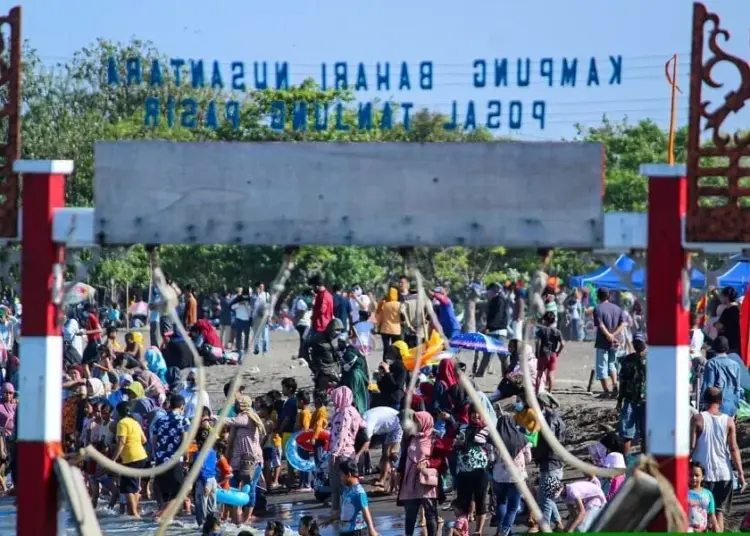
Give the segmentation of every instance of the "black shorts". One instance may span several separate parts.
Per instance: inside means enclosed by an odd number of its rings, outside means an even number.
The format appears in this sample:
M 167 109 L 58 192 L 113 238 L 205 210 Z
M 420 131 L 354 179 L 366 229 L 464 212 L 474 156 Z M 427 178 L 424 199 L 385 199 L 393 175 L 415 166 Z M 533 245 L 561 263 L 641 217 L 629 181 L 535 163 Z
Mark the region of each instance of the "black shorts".
M 456 500 L 463 511 L 468 512 L 473 500 L 475 504 L 475 512 L 478 516 L 486 514 L 486 508 L 489 477 L 486 469 L 476 469 L 469 472 L 461 472 L 457 474 L 457 495 Z
M 158 487 L 164 502 L 168 502 L 174 499 L 178 494 L 181 488 L 185 478 L 185 471 L 181 464 L 178 464 L 168 471 L 155 477 L 155 482 Z
M 135 494 L 140 492 L 140 479 L 121 475 L 119 488 L 121 494 Z M 127 467 L 140 469 L 145 467 L 148 461 L 147 459 L 134 462 L 123 464 Z
M 731 506 L 733 495 L 733 483 L 730 479 L 729 481 L 718 481 L 714 482 L 704 481 L 703 486 L 713 494 L 716 512 L 720 512 L 727 516 L 731 511 Z

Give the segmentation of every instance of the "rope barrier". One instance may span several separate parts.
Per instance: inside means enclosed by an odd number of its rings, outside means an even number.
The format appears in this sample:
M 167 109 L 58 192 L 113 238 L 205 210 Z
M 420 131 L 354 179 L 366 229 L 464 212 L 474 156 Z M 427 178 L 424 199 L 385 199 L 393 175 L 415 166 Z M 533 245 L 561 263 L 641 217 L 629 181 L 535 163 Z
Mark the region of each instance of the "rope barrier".
M 194 440 L 199 429 L 202 418 L 203 403 L 199 395 L 189 431 L 184 437 L 176 452 L 165 462 L 150 468 L 133 468 L 118 463 L 96 450 L 93 445 L 88 445 L 79 451 L 80 456 L 92 459 L 106 470 L 114 473 L 133 478 L 151 478 L 164 473 L 181 463 L 183 457 Z M 205 387 L 205 377 L 202 358 L 192 342 L 175 309 L 177 302 L 177 296 L 174 290 L 168 285 L 161 269 L 157 266 L 154 271 L 154 280 L 161 293 L 162 299 L 159 303 L 162 314 L 170 314 L 177 330 L 184 339 L 190 349 L 195 361 L 197 370 L 197 385 L 200 393 Z
M 523 385 L 526 402 L 537 415 L 541 434 L 552 450 L 562 458 L 563 462 L 584 473 L 605 478 L 612 478 L 625 473 L 625 469 L 602 468 L 579 459 L 563 446 L 548 425 L 535 393 L 526 352 L 519 351 Z M 229 395 L 216 423 L 214 429 L 196 456 L 195 461 L 175 499 L 164 512 L 156 536 L 163 536 L 168 526 L 179 511 L 185 498 L 192 489 L 208 453 L 213 447 L 233 405 L 245 365 L 241 362 L 232 380 Z M 199 398 L 189 430 L 177 451 L 167 462 L 148 469 L 136 469 L 119 464 L 103 455 L 90 445 L 80 451 L 81 456 L 91 458 L 107 470 L 117 474 L 137 478 L 150 478 L 166 472 L 182 461 L 184 455 L 197 434 L 202 416 L 202 402 Z M 409 264 L 417 282 L 419 327 L 417 335 L 416 363 L 406 392 L 404 409 L 410 409 L 422 358 L 424 312 L 426 311 L 443 340 L 447 343 L 439 321 L 432 307 L 425 307 L 427 297 L 424 288 L 424 280 L 420 270 Z M 686 517 L 675 495 L 672 485 L 660 472 L 656 461 L 651 457 L 642 457 L 638 469 L 656 478 L 660 487 L 665 506 L 665 513 L 670 531 L 680 530 L 686 526 Z M 159 266 L 154 269 L 155 282 L 164 298 L 161 303 L 163 310 L 171 315 L 177 330 L 184 338 L 194 357 L 198 374 L 197 383 L 200 391 L 205 390 L 204 362 L 175 311 L 176 293 L 167 283 Z M 502 460 L 527 503 L 532 514 L 544 532 L 551 532 L 550 526 L 544 522 L 541 510 L 525 480 L 521 475 L 496 429 L 488 426 L 489 435 Z M 272 286 L 271 303 L 265 310 L 248 346 L 248 353 L 259 333 L 264 331 L 266 325 L 293 267 L 295 249 L 289 247 Z M 459 371 L 459 381 L 486 424 L 491 421 L 475 387 L 465 374 Z M 405 433 L 413 429 L 414 425 L 404 414 L 403 425 Z M 524 336 L 524 341 L 532 338 Z
M 235 400 L 236 392 L 240 384 L 243 368 L 247 365 L 241 364 L 232 379 L 229 395 L 211 434 L 210 434 L 197 454 L 192 467 L 188 473 L 180 489 L 179 493 L 164 512 L 156 536 L 164 536 L 168 526 L 181 508 L 184 500 L 192 489 L 195 482 L 199 476 L 205 459 L 217 440 Z M 248 348 L 248 353 L 253 346 L 258 333 L 263 331 L 280 294 L 283 292 L 285 283 L 290 276 L 296 249 L 288 248 L 285 254 L 284 260 L 272 286 L 271 303 L 265 310 L 259 324 L 259 329 L 255 329 Z

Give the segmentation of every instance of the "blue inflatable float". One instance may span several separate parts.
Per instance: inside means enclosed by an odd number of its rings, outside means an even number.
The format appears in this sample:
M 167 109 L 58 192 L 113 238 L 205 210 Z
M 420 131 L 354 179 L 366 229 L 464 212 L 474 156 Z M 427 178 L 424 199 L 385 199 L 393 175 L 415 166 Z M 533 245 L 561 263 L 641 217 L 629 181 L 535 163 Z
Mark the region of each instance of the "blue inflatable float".
M 235 507 L 255 506 L 256 502 L 256 492 L 258 484 L 262 475 L 262 465 L 258 464 L 255 469 L 251 483 L 244 485 L 241 489 L 231 488 L 227 490 L 219 488 L 217 491 L 217 503 Z
M 251 485 L 245 485 L 240 490 L 233 488 L 228 489 L 228 490 L 220 488 L 217 491 L 217 503 L 231 506 L 242 507 L 247 506 L 250 501 L 250 495 Z
M 299 445 L 296 440 L 298 436 L 304 432 L 304 430 L 295 433 L 287 442 L 285 446 L 285 454 L 288 464 L 294 469 L 298 471 L 307 473 L 315 471 L 315 463 L 313 459 L 305 459 L 301 457 Z

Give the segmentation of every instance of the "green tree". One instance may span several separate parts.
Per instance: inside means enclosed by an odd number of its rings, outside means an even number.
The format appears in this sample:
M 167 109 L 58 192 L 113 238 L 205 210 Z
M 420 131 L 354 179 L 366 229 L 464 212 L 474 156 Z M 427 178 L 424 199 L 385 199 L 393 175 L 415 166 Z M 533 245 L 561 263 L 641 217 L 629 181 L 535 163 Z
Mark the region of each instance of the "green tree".
M 574 141 L 599 142 L 604 145 L 606 157 L 605 202 L 605 211 L 645 211 L 647 206 L 647 179 L 639 174 L 640 165 L 646 163 L 667 163 L 667 145 L 668 133 L 651 120 L 642 120 L 635 124 L 628 123 L 627 118 L 620 122 L 614 122 L 604 117 L 601 126 L 585 128 L 581 125 L 577 125 L 578 132 Z M 685 162 L 687 137 L 687 126 L 676 131 L 675 148 L 676 146 L 675 161 Z

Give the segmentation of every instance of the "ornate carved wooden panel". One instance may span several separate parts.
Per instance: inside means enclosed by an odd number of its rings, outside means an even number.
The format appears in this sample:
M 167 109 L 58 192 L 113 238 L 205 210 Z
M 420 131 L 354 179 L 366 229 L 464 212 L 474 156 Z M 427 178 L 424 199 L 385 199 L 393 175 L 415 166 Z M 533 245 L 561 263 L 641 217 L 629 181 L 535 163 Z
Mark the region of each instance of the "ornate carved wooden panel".
M 693 15 L 688 156 L 688 207 L 686 227 L 687 242 L 731 242 L 750 243 L 750 135 L 749 131 L 729 133 L 722 129 L 727 119 L 750 103 L 750 65 L 747 60 L 725 52 L 721 46 L 731 38 L 729 32 L 722 28 L 718 14 L 709 12 L 703 4 L 695 3 Z M 719 65 L 735 68 L 740 78 L 729 88 L 722 100 L 713 102 L 703 97 L 704 85 L 714 89 L 721 89 L 724 84 L 715 78 L 714 69 Z
M 0 123 L 5 131 L 5 136 L 0 136 L 0 238 L 14 238 L 18 236 L 18 177 L 12 170 L 13 162 L 19 158 L 21 147 L 20 120 L 21 106 L 21 56 L 22 50 L 21 27 L 21 7 L 17 6 L 11 9 L 8 15 L 0 17 Z

